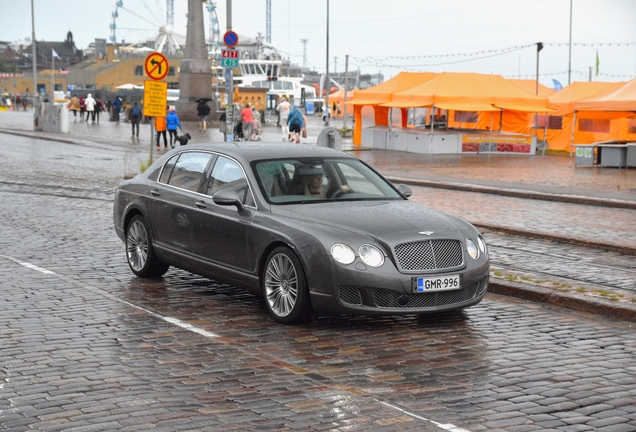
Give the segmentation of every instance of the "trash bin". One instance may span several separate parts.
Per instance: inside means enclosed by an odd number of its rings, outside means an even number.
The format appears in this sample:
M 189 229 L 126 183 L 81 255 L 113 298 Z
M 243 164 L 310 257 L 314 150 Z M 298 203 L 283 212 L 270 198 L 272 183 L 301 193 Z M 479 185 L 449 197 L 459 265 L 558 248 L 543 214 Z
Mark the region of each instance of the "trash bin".
M 314 114 L 314 105 L 313 101 L 308 101 L 310 100 L 306 101 L 305 110 L 306 108 L 306 115 L 310 115 L 313 116 Z
M 626 147 L 626 167 L 632 167 L 632 168 L 636 167 L 636 143 L 632 143 L 634 144 L 627 144 Z
M 575 166 L 594 166 L 595 164 L 594 149 L 595 145 L 575 145 Z
M 606 167 L 621 168 L 626 166 L 626 146 L 622 145 L 598 145 L 600 153 L 600 163 L 602 167 Z

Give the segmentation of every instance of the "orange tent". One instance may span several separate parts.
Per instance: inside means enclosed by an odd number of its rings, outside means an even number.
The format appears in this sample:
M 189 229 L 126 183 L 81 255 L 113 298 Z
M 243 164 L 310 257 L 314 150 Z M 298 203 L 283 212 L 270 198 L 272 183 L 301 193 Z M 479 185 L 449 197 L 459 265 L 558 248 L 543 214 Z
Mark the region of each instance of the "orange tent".
M 416 86 L 437 76 L 437 73 L 423 72 L 401 72 L 392 78 L 373 87 L 357 91 L 353 100 L 346 103 L 354 106 L 354 122 L 353 141 L 355 145 L 361 145 L 362 127 L 362 106 L 373 106 L 375 114 L 375 124 L 380 126 L 383 125 L 388 125 L 388 114 L 389 108 L 380 106 L 380 104 L 390 101 L 394 93 Z M 406 126 L 407 115 L 404 109 L 402 117 L 402 125 Z
M 434 106 L 441 109 L 467 111 L 496 111 L 503 109 L 526 112 L 542 112 L 551 111 L 547 108 L 548 98 L 532 95 L 509 82 L 499 75 L 491 75 L 472 73 L 455 73 L 445 72 L 424 83 L 403 91 L 394 93 L 390 102 L 383 103 L 381 106 L 409 108 Z
M 333 106 L 334 102 L 338 107 L 339 113 L 332 110 L 331 115 L 334 117 L 343 117 L 344 112 L 345 108 L 344 106 L 345 98 L 344 99 L 345 92 L 343 88 L 342 88 L 333 93 L 329 94 L 329 104 Z M 349 114 L 353 114 L 354 108 L 348 102 L 354 99 L 357 90 L 349 90 L 347 93 L 347 103 L 346 112 Z M 323 99 L 323 104 L 326 99 L 327 98 Z
M 616 88 L 612 88 L 603 92 L 587 98 L 575 102 L 574 107 L 575 111 L 588 111 L 605 112 L 609 111 L 614 112 L 618 111 L 623 112 L 636 112 L 636 77 L 630 81 Z
M 506 80 L 527 92 L 533 94 L 537 94 L 536 91 L 537 89 L 536 80 L 514 79 L 508 79 Z M 542 97 L 548 97 L 556 92 L 554 90 L 548 87 L 539 83 L 538 88 L 538 95 Z
M 553 150 L 570 150 L 571 143 L 584 144 L 615 139 L 636 139 L 636 134 L 629 134 L 629 126 L 630 122 L 626 117 L 632 114 L 631 112 L 626 113 L 601 111 L 576 112 L 576 124 L 573 131 L 574 111 L 580 102 L 596 99 L 598 95 L 607 95 L 626 85 L 622 82 L 574 82 L 549 97 L 549 107 L 555 110 L 548 118 L 547 137 L 549 148 Z M 596 128 L 593 123 L 587 123 L 587 127 L 581 127 L 581 118 L 597 121 Z M 545 138 L 544 130 L 540 129 L 537 134 L 541 138 Z

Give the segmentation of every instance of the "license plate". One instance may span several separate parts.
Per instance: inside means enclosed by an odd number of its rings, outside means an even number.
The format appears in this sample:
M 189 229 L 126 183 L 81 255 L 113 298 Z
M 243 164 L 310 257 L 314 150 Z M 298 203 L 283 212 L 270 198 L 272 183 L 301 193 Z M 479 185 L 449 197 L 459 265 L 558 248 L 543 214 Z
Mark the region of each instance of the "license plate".
M 437 277 L 420 277 L 416 278 L 414 289 L 414 292 L 418 292 L 443 291 L 459 289 L 461 288 L 460 279 L 460 275 L 449 275 L 451 276 Z

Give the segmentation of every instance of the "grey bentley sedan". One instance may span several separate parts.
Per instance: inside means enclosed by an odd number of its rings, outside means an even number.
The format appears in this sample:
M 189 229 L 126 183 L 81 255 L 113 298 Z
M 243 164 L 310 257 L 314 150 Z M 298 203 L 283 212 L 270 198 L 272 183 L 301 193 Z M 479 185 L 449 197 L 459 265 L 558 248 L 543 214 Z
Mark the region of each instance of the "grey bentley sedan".
M 275 320 L 282 323 L 306 321 L 316 314 L 420 314 L 465 308 L 479 303 L 487 291 L 490 263 L 486 243 L 476 228 L 462 219 L 438 212 L 408 200 L 412 192 L 407 185 L 393 185 L 372 168 L 352 155 L 332 149 L 308 145 L 245 142 L 182 146 L 164 155 L 142 174 L 121 182 L 117 189 L 114 205 L 114 223 L 117 234 L 124 243 L 129 267 L 139 277 L 160 277 L 172 266 L 239 287 L 264 297 L 267 308 Z

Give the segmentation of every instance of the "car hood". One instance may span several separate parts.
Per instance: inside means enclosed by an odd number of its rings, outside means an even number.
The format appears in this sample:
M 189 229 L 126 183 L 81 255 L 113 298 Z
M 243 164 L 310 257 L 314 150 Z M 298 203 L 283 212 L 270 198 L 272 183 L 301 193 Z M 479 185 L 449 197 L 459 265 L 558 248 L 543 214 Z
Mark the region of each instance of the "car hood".
M 345 231 L 358 234 L 380 242 L 394 245 L 406 241 L 420 240 L 437 238 L 454 239 L 463 239 L 466 231 L 475 228 L 466 222 L 452 216 L 441 213 L 416 203 L 405 200 L 393 200 L 389 201 L 351 201 L 281 206 L 272 206 L 272 213 L 280 215 L 299 228 L 307 226 L 308 232 L 320 227 L 334 234 L 338 231 Z

